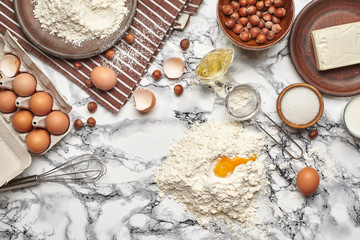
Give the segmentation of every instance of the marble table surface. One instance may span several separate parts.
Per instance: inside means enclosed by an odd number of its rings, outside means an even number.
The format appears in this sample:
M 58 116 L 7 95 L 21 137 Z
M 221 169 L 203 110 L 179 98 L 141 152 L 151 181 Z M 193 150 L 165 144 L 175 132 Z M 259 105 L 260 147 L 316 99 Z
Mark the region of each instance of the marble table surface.
M 150 68 L 149 73 L 161 68 L 164 59 L 174 56 L 182 56 L 186 61 L 186 72 L 180 80 L 174 82 L 164 78 L 156 82 L 147 73 L 140 85 L 154 92 L 157 99 L 156 107 L 146 115 L 135 111 L 132 98 L 116 116 L 100 106 L 95 114 L 89 114 L 86 105 L 92 98 L 60 74 L 37 59 L 32 58 L 54 83 L 73 106 L 72 117 L 85 120 L 92 115 L 98 122 L 94 128 L 85 127 L 80 131 L 73 130 L 45 155 L 33 155 L 32 164 L 23 174 L 27 175 L 44 172 L 74 156 L 89 153 L 97 154 L 107 166 L 107 174 L 95 184 L 69 184 L 45 183 L 35 187 L 0 193 L 0 239 L 122 239 L 156 240 L 165 239 L 358 239 L 360 235 L 360 142 L 347 132 L 341 122 L 340 112 L 350 98 L 339 98 L 324 96 L 325 106 L 324 114 L 314 128 L 318 129 L 320 135 L 314 140 L 309 139 L 307 130 L 299 131 L 287 128 L 278 117 L 275 106 L 277 97 L 283 88 L 293 83 L 302 82 L 290 61 L 287 38 L 269 50 L 258 52 L 247 52 L 231 44 L 217 24 L 215 10 L 216 0 L 205 1 L 198 14 L 192 18 L 188 27 L 182 32 L 174 32 Z M 305 151 L 304 159 L 294 160 L 282 154 L 276 144 L 270 142 L 265 152 L 265 165 L 273 164 L 276 169 L 266 173 L 270 182 L 268 199 L 273 206 L 271 213 L 264 213 L 258 229 L 267 229 L 266 234 L 252 235 L 243 230 L 233 234 L 218 228 L 210 229 L 203 228 L 192 214 L 186 212 L 183 206 L 171 199 L 161 199 L 153 173 L 167 157 L 172 145 L 195 123 L 203 123 L 210 120 L 221 121 L 230 119 L 224 108 L 224 97 L 222 91 L 191 84 L 197 63 L 210 50 L 225 47 L 235 49 L 235 58 L 226 76 L 227 84 L 251 83 L 262 93 L 262 109 L 277 121 L 298 141 Z M 313 196 L 304 198 L 296 189 L 296 173 L 305 166 L 315 167 L 320 175 L 320 186 Z M 191 42 L 190 49 L 182 52 L 178 45 L 182 38 L 188 38 Z M 173 94 L 173 86 L 179 83 L 184 86 L 184 93 L 179 98 Z M 310 0 L 295 0 L 296 15 Z M 259 117 L 261 124 L 275 134 L 276 132 L 266 119 Z

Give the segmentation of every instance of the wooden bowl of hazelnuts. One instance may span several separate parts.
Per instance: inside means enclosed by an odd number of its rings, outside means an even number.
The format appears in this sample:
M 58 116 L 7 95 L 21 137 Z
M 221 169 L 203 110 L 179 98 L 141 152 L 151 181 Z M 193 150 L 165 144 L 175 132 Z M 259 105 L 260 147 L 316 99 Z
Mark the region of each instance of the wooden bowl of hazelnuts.
M 227 36 L 238 46 L 244 49 L 251 50 L 264 50 L 274 45 L 283 39 L 290 30 L 293 22 L 295 13 L 293 0 L 218 0 L 217 7 L 217 18 L 220 26 Z

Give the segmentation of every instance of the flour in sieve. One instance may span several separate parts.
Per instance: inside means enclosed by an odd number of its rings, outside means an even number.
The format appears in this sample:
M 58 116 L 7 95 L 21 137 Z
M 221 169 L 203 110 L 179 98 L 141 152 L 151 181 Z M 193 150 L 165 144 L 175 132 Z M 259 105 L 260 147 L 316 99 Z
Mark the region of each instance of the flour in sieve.
M 182 137 L 172 149 L 169 157 L 165 160 L 156 173 L 155 179 L 160 189 L 160 195 L 165 197 L 164 193 L 168 193 L 179 202 L 185 205 L 187 210 L 195 215 L 200 224 L 206 225 L 214 219 L 234 220 L 243 223 L 247 223 L 256 212 L 254 201 L 258 193 L 264 191 L 268 183 L 265 173 L 264 165 L 260 159 L 239 165 L 232 174 L 225 178 L 219 178 L 213 174 L 214 160 L 221 156 L 226 156 L 232 158 L 236 156 L 247 158 L 259 153 L 263 147 L 265 142 L 265 135 L 261 133 L 245 130 L 239 122 L 233 121 L 220 123 L 212 122 L 194 126 L 186 135 Z
M 128 11 L 125 5 L 125 0 L 89 0 L 85 1 L 81 0 L 33 0 L 34 8 L 34 15 L 40 23 L 42 28 L 51 31 L 49 32 L 63 38 L 68 42 L 70 42 L 77 46 L 81 44 L 83 41 L 98 38 L 104 38 L 115 32 L 119 27 L 121 22 Z

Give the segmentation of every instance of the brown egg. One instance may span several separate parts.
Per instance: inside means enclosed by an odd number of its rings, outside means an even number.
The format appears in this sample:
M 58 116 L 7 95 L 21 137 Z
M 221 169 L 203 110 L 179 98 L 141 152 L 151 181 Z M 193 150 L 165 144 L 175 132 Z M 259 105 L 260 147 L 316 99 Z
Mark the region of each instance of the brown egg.
M 154 106 L 156 102 L 156 99 L 154 94 L 149 90 L 143 88 L 139 88 L 133 92 L 134 105 L 137 110 L 144 113 L 150 111 Z
M 35 92 L 36 88 L 36 84 L 37 84 L 36 80 L 33 75 L 32 75 L 28 73 L 21 73 L 15 77 L 13 83 L 12 81 L 12 86 L 15 93 L 20 96 L 25 97 L 32 95 Z
M 12 123 L 15 130 L 22 133 L 29 132 L 33 127 L 32 123 L 33 117 L 33 115 L 30 111 L 26 110 L 21 110 L 15 114 L 12 120 Z
M 13 91 L 7 90 L 2 90 L 4 91 L 0 91 L 0 112 L 6 113 L 10 113 L 15 111 L 17 108 L 15 104 L 17 97 L 17 96 Z
M 36 92 L 36 93 L 32 95 L 30 99 L 29 104 L 30 111 L 34 113 L 35 115 L 42 116 L 47 115 L 52 109 L 53 104 L 53 100 L 51 96 L 48 93 L 44 92 Z
M 117 81 L 116 73 L 111 69 L 107 67 L 102 66 L 98 66 L 93 69 L 90 74 L 90 78 L 93 84 L 98 88 L 102 90 L 106 91 L 111 89 L 116 85 Z
M 310 167 L 305 167 L 298 173 L 296 181 L 297 183 L 298 188 L 301 193 L 306 196 L 312 195 L 316 190 L 319 184 L 320 180 L 319 175 L 316 170 Z
M 45 122 L 46 128 L 51 134 L 58 135 L 65 133 L 68 130 L 70 123 L 69 119 L 67 115 L 61 111 L 53 111 L 47 116 Z
M 50 135 L 46 130 L 42 129 L 34 129 L 27 135 L 26 140 L 26 144 L 29 150 L 34 153 L 41 153 L 43 152 L 49 147 L 50 143 Z

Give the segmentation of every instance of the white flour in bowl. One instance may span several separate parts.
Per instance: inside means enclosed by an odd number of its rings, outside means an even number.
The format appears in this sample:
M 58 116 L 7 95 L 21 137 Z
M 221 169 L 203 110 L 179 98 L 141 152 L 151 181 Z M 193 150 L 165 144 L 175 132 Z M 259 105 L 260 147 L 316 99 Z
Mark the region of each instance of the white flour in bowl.
M 38 20 L 43 28 L 75 45 L 80 45 L 83 41 L 98 38 L 103 38 L 108 36 L 116 31 L 128 10 L 125 5 L 125 0 L 53 0 L 33 0 L 34 7 L 34 15 Z
M 215 219 L 234 220 L 243 223 L 247 223 L 256 213 L 256 208 L 254 204 L 257 194 L 265 190 L 268 184 L 265 173 L 264 165 L 260 159 L 239 165 L 232 174 L 224 178 L 217 177 L 213 172 L 214 162 L 219 156 L 226 156 L 232 158 L 236 156 L 247 158 L 259 153 L 265 144 L 265 135 L 261 133 L 245 130 L 239 122 L 233 121 L 220 123 L 210 122 L 195 126 L 186 135 L 182 137 L 172 149 L 170 155 L 163 163 L 156 173 L 155 179 L 160 189 L 160 195 L 165 197 L 164 193 L 168 193 L 179 202 L 185 205 L 187 210 L 195 215 L 199 223 L 206 226 L 211 220 Z

